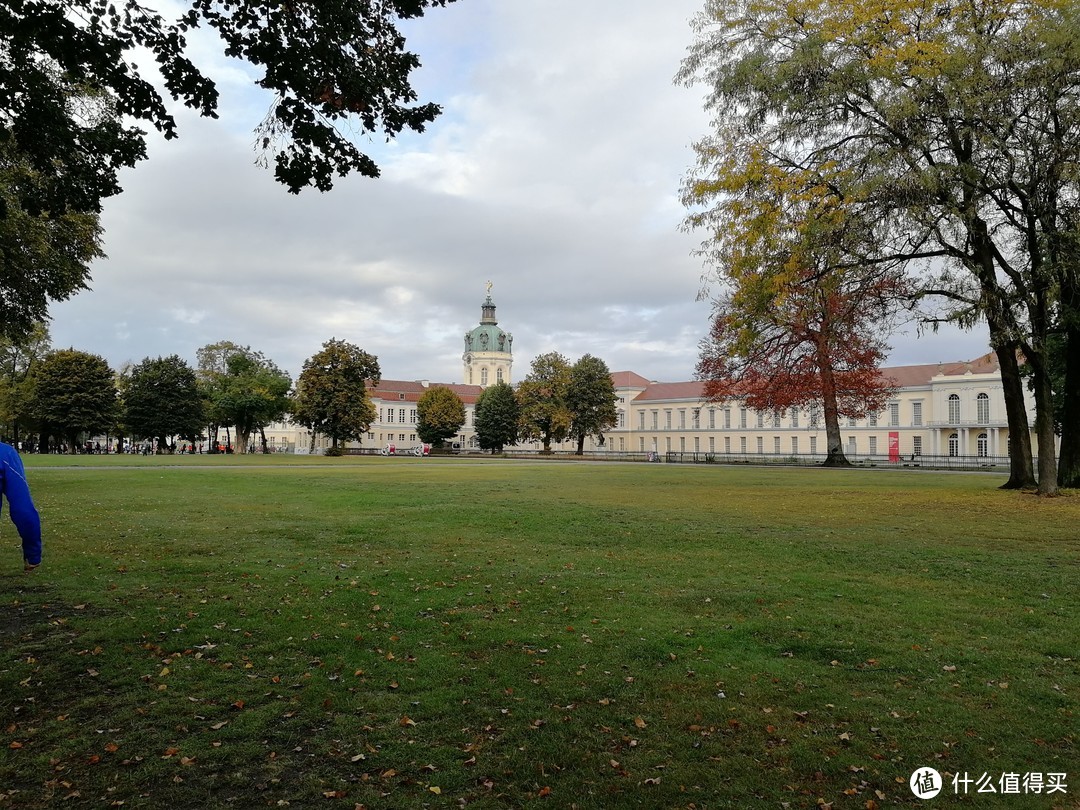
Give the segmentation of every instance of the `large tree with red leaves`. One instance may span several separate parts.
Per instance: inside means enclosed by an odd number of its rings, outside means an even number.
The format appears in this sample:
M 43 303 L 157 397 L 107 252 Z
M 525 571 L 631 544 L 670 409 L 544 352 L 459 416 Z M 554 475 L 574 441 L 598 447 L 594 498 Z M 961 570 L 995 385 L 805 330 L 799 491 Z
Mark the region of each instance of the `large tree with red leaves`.
M 828 447 L 825 466 L 846 466 L 839 421 L 842 416 L 858 418 L 882 410 L 894 387 L 878 370 L 888 351 L 883 335 L 902 292 L 901 277 L 891 264 L 872 254 L 876 239 L 858 198 L 843 195 L 838 189 L 850 188 L 838 167 L 799 168 L 777 164 L 764 149 L 752 143 L 729 141 L 718 151 L 713 144 L 698 147 L 703 170 L 684 186 L 684 202 L 701 209 L 687 218 L 687 226 L 708 230 L 702 252 L 723 292 L 715 299 L 711 330 L 702 343 L 697 373 L 711 402 L 740 397 L 748 406 L 760 410 L 782 410 L 819 404 L 823 411 Z

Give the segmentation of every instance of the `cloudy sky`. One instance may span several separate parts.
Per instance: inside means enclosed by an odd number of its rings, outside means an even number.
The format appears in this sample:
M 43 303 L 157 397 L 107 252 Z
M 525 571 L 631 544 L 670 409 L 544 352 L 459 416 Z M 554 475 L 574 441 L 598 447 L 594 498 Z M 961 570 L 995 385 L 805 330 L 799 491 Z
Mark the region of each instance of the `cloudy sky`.
M 150 159 L 124 175 L 125 193 L 107 202 L 103 220 L 107 258 L 94 265 L 92 288 L 53 308 L 52 343 L 100 354 L 114 366 L 175 353 L 194 363 L 196 348 L 224 338 L 262 351 L 295 377 L 306 359 L 331 337 L 347 340 L 378 356 L 385 378 L 462 382 L 463 334 L 477 323 L 488 280 L 501 326 L 514 335 L 514 380 L 522 379 L 535 355 L 555 350 L 574 360 L 587 352 L 604 359 L 612 370 L 632 370 L 657 381 L 692 379 L 698 341 L 707 329 L 709 305 L 697 299 L 703 266 L 692 254 L 701 236 L 680 232 L 679 184 L 692 160 L 691 143 L 708 131 L 701 90 L 673 86 L 672 80 L 691 37 L 689 22 L 703 0 L 461 0 L 409 26 L 409 42 L 425 64 L 414 80 L 422 100 L 442 103 L 445 112 L 426 132 L 386 144 L 378 137 L 362 142 L 384 171 L 381 179 L 347 178 L 325 195 L 311 190 L 294 197 L 254 163 L 253 132 L 270 101 L 252 89 L 247 67 L 214 56 L 209 42 L 199 44 L 200 59 L 212 61 L 223 99 L 220 120 L 203 121 L 177 108 L 181 139 L 150 142 Z M 984 333 L 917 337 L 911 332 L 894 336 L 891 364 L 927 363 L 973 358 L 987 350 Z

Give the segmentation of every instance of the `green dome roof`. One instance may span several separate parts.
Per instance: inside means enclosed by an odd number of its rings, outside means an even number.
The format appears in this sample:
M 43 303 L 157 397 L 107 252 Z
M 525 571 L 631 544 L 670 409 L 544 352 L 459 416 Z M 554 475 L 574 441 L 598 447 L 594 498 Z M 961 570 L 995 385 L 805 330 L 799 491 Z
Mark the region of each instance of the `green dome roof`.
M 496 352 L 512 354 L 512 335 L 499 328 L 495 316 L 495 306 L 489 294 L 482 307 L 482 316 L 480 324 L 465 334 L 465 352 Z

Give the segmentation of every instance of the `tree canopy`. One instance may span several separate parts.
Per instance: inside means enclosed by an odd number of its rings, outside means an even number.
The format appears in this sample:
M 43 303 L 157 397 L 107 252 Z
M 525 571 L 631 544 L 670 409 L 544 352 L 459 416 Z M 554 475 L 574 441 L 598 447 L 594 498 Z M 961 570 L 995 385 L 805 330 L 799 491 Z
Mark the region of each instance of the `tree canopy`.
M 167 357 L 147 358 L 127 371 L 120 382 L 123 406 L 122 424 L 137 439 L 155 439 L 158 443 L 158 452 L 163 452 L 169 447 L 168 440 L 175 435 L 194 443 L 205 425 L 205 411 L 194 370 L 178 354 Z
M 608 366 L 599 358 L 586 354 L 571 367 L 566 395 L 566 404 L 571 416 L 571 423 L 568 435 L 577 441 L 576 455 L 583 455 L 585 439 L 590 435 L 602 440 L 603 432 L 615 426 L 617 419 L 616 401 L 617 397 Z
M 517 390 L 520 417 L 519 428 L 519 438 L 528 441 L 541 441 L 544 453 L 551 453 L 551 444 L 563 441 L 569 434 L 572 422 L 572 415 L 567 405 L 567 396 L 570 379 L 570 366 L 566 358 L 558 352 L 551 352 L 537 356 L 533 361 L 530 371 Z
M 283 418 L 291 406 L 289 395 L 292 387 L 291 378 L 260 352 L 226 341 L 201 347 L 197 353 L 199 364 L 198 373 L 213 425 L 234 425 L 237 436 L 237 448 L 240 453 L 247 453 L 252 434 Z
M 678 78 L 708 83 L 716 133 L 699 143 L 699 152 L 725 153 L 725 141 L 760 150 L 772 166 L 831 177 L 831 192 L 877 227 L 873 251 L 859 260 L 906 261 L 922 292 L 945 302 L 939 315 L 967 326 L 984 318 L 1001 368 L 1008 415 L 1012 469 L 1009 486 L 1026 486 L 1034 481 L 1018 355 L 1031 365 L 1040 448 L 1054 448 L 1052 389 L 1046 369 L 1047 336 L 1066 323 L 1076 276 L 1075 247 L 1078 171 L 1075 156 L 1080 146 L 1080 36 L 1076 4 L 1068 0 L 985 0 L 943 5 L 935 0 L 884 0 L 839 4 L 800 0 L 779 4 L 748 0 L 710 0 L 696 22 L 698 36 Z M 1039 488 L 1048 495 L 1056 489 L 1055 453 L 1040 452 Z M 700 169 L 694 179 L 706 183 L 708 171 Z
M 333 452 L 340 452 L 339 448 L 344 442 L 361 439 L 377 416 L 368 391 L 368 385 L 376 385 L 382 377 L 377 358 L 354 345 L 342 340 L 332 339 L 324 343 L 321 350 L 307 360 L 297 383 L 292 413 L 296 421 L 314 433 L 331 438 Z
M 520 412 L 513 388 L 503 380 L 482 390 L 478 398 L 474 410 L 474 424 L 477 441 L 481 449 L 490 450 L 494 453 L 501 452 L 506 445 L 512 445 L 517 440 Z
M 464 403 L 454 391 L 444 386 L 435 386 L 426 390 L 417 403 L 417 434 L 422 441 L 440 448 L 445 441 L 457 435 L 466 418 Z
M 440 111 L 435 103 L 418 104 L 409 75 L 421 63 L 406 47 L 399 21 L 422 16 L 429 7 L 445 5 L 448 0 L 399 0 L 334 2 L 258 0 L 220 3 L 213 0 L 192 0 L 174 20 L 133 0 L 23 0 L 0 7 L 0 142 L 16 143 L 32 169 L 46 180 L 36 201 L 42 210 L 98 212 L 101 200 L 119 191 L 118 171 L 145 157 L 144 124 L 171 138 L 178 136 L 176 122 L 167 105 L 169 97 L 205 116 L 216 117 L 220 97 L 214 82 L 197 63 L 189 39 L 200 26 L 215 32 L 226 56 L 245 61 L 260 71 L 256 84 L 272 94 L 269 112 L 257 129 L 258 148 L 274 166 L 275 178 L 294 193 L 307 186 L 328 190 L 336 177 L 353 172 L 377 177 L 378 167 L 339 126 L 347 123 L 361 134 L 383 133 L 388 139 L 407 129 L 421 131 Z M 152 61 L 163 82 L 164 93 L 135 66 L 141 55 Z
M 33 367 L 32 378 L 31 407 L 41 427 L 42 433 L 67 439 L 71 448 L 77 447 L 80 434 L 94 435 L 110 430 L 115 426 L 118 411 L 117 392 L 113 372 L 106 361 L 99 356 L 72 349 L 53 351 Z

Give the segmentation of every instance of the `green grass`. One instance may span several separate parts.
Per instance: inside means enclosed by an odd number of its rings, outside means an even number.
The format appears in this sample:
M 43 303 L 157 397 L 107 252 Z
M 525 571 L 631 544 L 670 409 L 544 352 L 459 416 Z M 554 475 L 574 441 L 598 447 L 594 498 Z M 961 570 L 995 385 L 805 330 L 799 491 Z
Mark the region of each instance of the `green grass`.
M 1069 772 L 1068 794 L 956 798 L 950 788 L 925 806 L 1076 807 L 1080 620 L 1080 496 L 1048 499 L 997 490 L 998 478 L 974 475 L 446 460 L 192 457 L 28 458 L 29 478 L 46 526 L 46 563 L 31 576 L 20 573 L 17 534 L 4 517 L 0 581 L 0 699 L 6 724 L 0 744 L 0 807 L 460 807 L 516 807 L 538 800 L 557 807 L 876 807 L 919 804 L 906 782 L 919 765 L 946 773 Z

